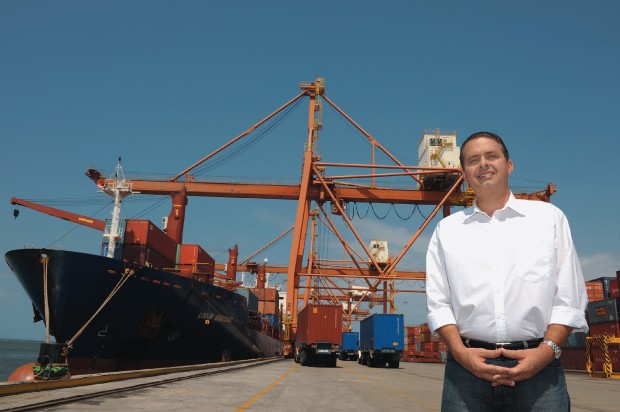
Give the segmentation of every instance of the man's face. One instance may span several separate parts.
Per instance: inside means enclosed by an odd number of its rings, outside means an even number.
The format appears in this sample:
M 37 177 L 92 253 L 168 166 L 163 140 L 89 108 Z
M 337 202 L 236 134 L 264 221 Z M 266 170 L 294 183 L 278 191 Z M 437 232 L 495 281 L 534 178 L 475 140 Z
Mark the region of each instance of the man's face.
M 470 187 L 478 194 L 485 192 L 496 190 L 503 190 L 508 188 L 508 176 L 512 173 L 513 167 L 512 161 L 505 158 L 500 144 L 491 138 L 481 137 L 472 140 L 468 142 L 463 151 L 463 156 L 464 164 L 462 165 L 466 180 Z

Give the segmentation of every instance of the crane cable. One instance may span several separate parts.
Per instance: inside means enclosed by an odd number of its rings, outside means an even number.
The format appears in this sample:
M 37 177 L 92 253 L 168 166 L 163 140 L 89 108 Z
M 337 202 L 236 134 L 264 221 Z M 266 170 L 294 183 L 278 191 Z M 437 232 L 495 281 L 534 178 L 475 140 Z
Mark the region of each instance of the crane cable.
M 222 155 L 218 158 L 213 160 L 211 163 L 198 167 L 194 171 L 194 176 L 199 176 L 217 168 L 233 159 L 264 138 L 266 135 L 274 129 L 296 109 L 300 104 L 302 100 L 300 99 L 290 106 L 263 131 L 252 139 L 246 141 L 237 149 L 231 152 Z

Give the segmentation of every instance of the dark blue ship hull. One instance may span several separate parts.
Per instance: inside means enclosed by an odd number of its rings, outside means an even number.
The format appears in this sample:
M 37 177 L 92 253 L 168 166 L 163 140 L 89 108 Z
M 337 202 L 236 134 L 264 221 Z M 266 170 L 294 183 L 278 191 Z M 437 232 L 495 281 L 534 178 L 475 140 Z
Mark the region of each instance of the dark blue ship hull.
M 47 281 L 50 333 L 59 344 L 74 340 L 68 354 L 68 362 L 72 374 L 184 365 L 221 361 L 223 354 L 232 360 L 278 355 L 282 350 L 282 342 L 250 328 L 248 322 L 247 300 L 237 293 L 162 270 L 130 264 L 119 260 L 88 254 L 60 250 L 20 249 L 5 253 L 6 261 L 21 283 L 31 300 L 36 311 L 45 318 L 44 274 L 47 270 Z M 78 337 L 73 338 L 103 304 L 103 307 Z M 111 293 L 120 283 L 124 274 L 127 278 L 114 296 L 105 304 Z M 48 258 L 46 271 L 43 262 L 43 256 Z

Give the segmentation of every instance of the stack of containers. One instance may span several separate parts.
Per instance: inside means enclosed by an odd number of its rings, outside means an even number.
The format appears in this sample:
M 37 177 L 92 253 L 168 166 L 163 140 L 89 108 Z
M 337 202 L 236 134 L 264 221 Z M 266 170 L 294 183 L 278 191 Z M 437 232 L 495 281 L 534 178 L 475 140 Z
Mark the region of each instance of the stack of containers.
M 161 269 L 173 269 L 175 265 L 177 252 L 177 243 L 149 220 L 127 220 L 123 239 L 122 256 L 123 260 Z
M 258 302 L 258 311 L 261 317 L 266 324 L 266 328 L 270 329 L 266 332 L 270 333 L 278 328 L 279 320 L 280 322 L 279 311 L 279 292 L 274 288 L 254 288 L 250 290 L 256 295 Z
M 586 314 L 589 325 L 589 336 L 593 337 L 610 336 L 619 336 L 617 317 L 613 313 L 616 306 L 616 301 L 620 295 L 618 288 L 618 278 L 608 277 L 602 277 L 585 282 L 589 302 Z M 586 362 L 586 334 L 581 332 L 575 332 L 570 335 L 562 349 L 562 364 L 565 369 L 585 370 Z M 594 367 L 597 371 L 602 369 L 602 354 L 599 345 L 593 345 L 593 352 Z M 614 357 L 617 361 L 618 347 L 612 345 L 609 352 L 612 357 L 612 364 Z M 616 361 L 614 369 L 618 366 Z M 620 276 L 620 271 L 616 274 Z
M 587 315 L 589 322 L 589 335 L 594 338 L 606 336 L 620 338 L 620 292 L 618 286 L 620 272 L 618 270 L 616 278 L 608 277 L 599 278 L 589 282 L 599 282 L 603 291 L 603 298 L 598 300 L 591 300 L 588 305 Z M 618 344 L 608 344 L 608 352 L 613 371 L 620 371 L 620 348 Z M 595 343 L 592 348 L 593 367 L 595 371 L 602 371 L 604 363 L 602 351 L 599 345 Z
M 436 363 L 445 362 L 447 350 L 443 341 L 436 335 L 431 334 L 428 323 L 424 323 L 417 326 L 405 326 L 405 350 L 403 354 L 403 360 L 411 362 L 432 362 Z
M 214 275 L 215 261 L 203 248 L 196 244 L 180 244 L 178 248 L 179 250 L 177 262 L 178 273 L 184 276 L 207 282 L 212 282 Z

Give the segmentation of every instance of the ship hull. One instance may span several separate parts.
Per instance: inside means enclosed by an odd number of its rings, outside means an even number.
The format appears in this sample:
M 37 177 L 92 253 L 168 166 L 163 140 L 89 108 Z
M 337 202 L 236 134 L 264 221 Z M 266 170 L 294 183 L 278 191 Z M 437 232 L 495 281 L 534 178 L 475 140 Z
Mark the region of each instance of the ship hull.
M 248 327 L 247 302 L 243 296 L 225 289 L 154 268 L 128 264 L 119 260 L 89 254 L 58 250 L 20 249 L 6 253 L 5 259 L 30 298 L 35 309 L 45 318 L 45 290 L 47 286 L 48 313 L 50 334 L 59 343 L 73 342 L 69 350 L 68 361 L 71 374 L 126 370 L 215 362 L 224 359 L 247 359 L 281 354 L 282 342 Z

